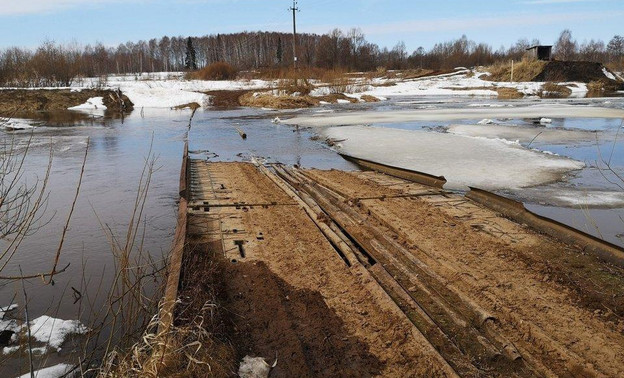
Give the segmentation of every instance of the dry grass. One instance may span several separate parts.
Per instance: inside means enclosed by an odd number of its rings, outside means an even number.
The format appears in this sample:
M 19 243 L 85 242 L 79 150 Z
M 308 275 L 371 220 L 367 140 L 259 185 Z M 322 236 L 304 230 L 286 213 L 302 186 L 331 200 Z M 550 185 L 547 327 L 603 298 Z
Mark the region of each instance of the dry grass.
M 242 106 L 256 107 L 261 108 L 286 109 L 306 108 L 316 106 L 320 104 L 320 100 L 310 96 L 305 95 L 303 96 L 277 95 L 277 96 L 270 93 L 247 93 L 239 98 L 239 101 Z
M 513 82 L 526 82 L 531 81 L 542 72 L 547 63 L 546 61 L 530 60 L 526 59 L 519 62 L 515 62 L 514 67 L 514 73 Z M 504 62 L 498 62 L 491 66 L 483 68 L 491 74 L 484 79 L 492 81 L 511 81 L 511 62 L 506 61 Z
M 516 89 L 514 88 L 499 88 L 497 89 L 498 95 L 498 99 L 520 99 L 524 97 L 524 95 Z
M 235 352 L 232 347 L 218 340 L 209 332 L 205 326 L 206 319 L 201 314 L 192 322 L 183 326 L 174 326 L 165 334 L 157 332 L 158 324 L 158 318 L 153 319 L 140 341 L 135 344 L 126 352 L 115 351 L 109 354 L 104 364 L 98 373 L 98 377 L 224 377 L 232 376 L 233 370 L 232 362 L 236 360 Z
M 361 98 L 363 101 L 368 102 L 379 102 L 380 100 L 379 98 L 369 95 L 362 95 Z
M 569 97 L 572 93 L 571 89 L 565 86 L 551 82 L 548 82 L 543 85 L 541 90 L 539 96 L 543 98 L 565 98 Z
M 197 102 L 192 102 L 190 103 L 176 106 L 171 109 L 175 110 L 182 110 L 186 109 L 195 110 L 201 107 Z
M 236 79 L 237 75 L 237 71 L 234 67 L 229 64 L 225 62 L 215 62 L 197 71 L 189 73 L 187 76 L 188 79 L 205 80 L 232 80 Z

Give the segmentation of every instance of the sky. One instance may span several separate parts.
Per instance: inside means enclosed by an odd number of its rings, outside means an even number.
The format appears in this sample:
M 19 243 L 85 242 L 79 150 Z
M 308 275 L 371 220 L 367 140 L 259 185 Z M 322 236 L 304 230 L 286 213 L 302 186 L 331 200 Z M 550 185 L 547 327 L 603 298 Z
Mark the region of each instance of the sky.
M 326 33 L 335 28 L 347 30 L 358 26 L 369 41 L 390 49 L 402 40 L 410 52 L 421 46 L 429 50 L 435 43 L 455 39 L 465 34 L 469 39 L 490 44 L 495 48 L 511 45 L 520 38 L 539 39 L 542 44 L 553 44 L 562 30 L 568 28 L 579 42 L 592 39 L 600 39 L 607 42 L 615 35 L 624 35 L 624 0 L 406 0 L 298 0 L 297 26 L 300 32 Z M 164 36 L 194 36 L 245 31 L 292 31 L 291 0 L 0 0 L 0 48 L 16 46 L 33 48 L 47 40 L 63 43 L 77 42 L 82 45 L 100 42 L 112 47 L 127 41 L 147 40 Z

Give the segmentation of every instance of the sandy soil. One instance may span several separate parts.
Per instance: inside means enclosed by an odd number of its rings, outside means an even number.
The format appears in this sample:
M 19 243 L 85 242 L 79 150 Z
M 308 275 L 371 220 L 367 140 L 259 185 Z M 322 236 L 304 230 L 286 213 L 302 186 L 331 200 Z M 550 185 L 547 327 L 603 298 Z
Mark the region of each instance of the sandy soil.
M 503 218 L 461 196 L 375 173 L 285 170 L 276 166 L 276 174 L 242 163 L 211 163 L 192 161 L 190 236 L 200 245 L 217 252 L 222 265 L 219 285 L 220 311 L 228 321 L 222 336 L 234 347 L 239 361 L 244 355 L 262 356 L 270 363 L 279 359 L 270 376 L 621 376 L 624 372 L 624 300 L 621 289 L 624 284 L 624 270 L 602 263 L 594 257 Z M 346 237 L 339 247 L 327 233 L 327 227 Z M 343 246 L 353 249 L 347 255 Z

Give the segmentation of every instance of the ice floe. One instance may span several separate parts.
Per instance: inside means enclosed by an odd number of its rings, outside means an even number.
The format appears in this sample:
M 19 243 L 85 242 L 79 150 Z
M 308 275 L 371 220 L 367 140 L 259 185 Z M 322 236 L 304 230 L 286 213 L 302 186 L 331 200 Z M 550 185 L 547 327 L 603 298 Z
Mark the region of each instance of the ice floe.
M 509 119 L 536 118 L 624 118 L 624 110 L 620 109 L 552 103 L 545 105 L 524 106 L 497 108 L 463 108 L 429 109 L 374 112 L 359 111 L 339 114 L 329 114 L 310 116 L 299 116 L 282 122 L 288 124 L 297 124 L 303 126 L 315 126 L 319 127 L 387 123 L 394 123 L 414 121 L 432 121 L 478 119 L 488 118 L 492 119 L 511 118 Z
M 447 127 L 447 132 L 457 135 L 476 137 L 482 137 L 495 139 L 499 138 L 524 143 L 536 142 L 554 144 L 565 144 L 577 142 L 595 142 L 596 138 L 600 136 L 600 132 L 594 131 L 548 128 L 537 126 L 523 126 L 487 125 L 481 124 L 479 125 L 451 125 Z
M 586 164 L 568 158 L 550 155 L 524 148 L 514 143 L 499 140 L 421 131 L 410 131 L 377 127 L 350 126 L 330 128 L 323 130 L 324 137 L 342 141 L 334 146 L 339 152 L 356 157 L 439 176 L 445 176 L 448 182 L 446 187 L 452 189 L 465 189 L 470 186 L 491 190 L 532 186 L 560 180 L 569 172 L 583 168 Z

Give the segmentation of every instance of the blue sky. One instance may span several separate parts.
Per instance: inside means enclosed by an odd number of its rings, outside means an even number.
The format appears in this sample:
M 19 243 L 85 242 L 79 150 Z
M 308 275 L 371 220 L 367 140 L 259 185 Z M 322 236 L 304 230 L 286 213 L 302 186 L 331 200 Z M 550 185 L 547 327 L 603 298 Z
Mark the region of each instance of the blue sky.
M 353 27 L 360 27 L 369 41 L 391 48 L 399 41 L 404 41 L 410 51 L 422 46 L 428 49 L 438 42 L 454 39 L 464 34 L 478 42 L 486 42 L 497 48 L 503 45 L 508 46 L 520 38 L 540 39 L 542 43 L 552 44 L 563 29 L 570 28 L 577 40 L 601 39 L 607 42 L 616 34 L 624 35 L 624 0 L 476 0 L 472 1 L 452 0 L 299 0 L 298 27 L 300 31 L 323 33 L 335 28 L 347 30 Z M 11 46 L 35 47 L 46 39 L 64 43 L 75 41 L 81 44 L 100 42 L 109 45 L 169 35 L 195 36 L 248 30 L 291 31 L 291 15 L 288 10 L 293 1 L 283 0 L 0 0 L 0 48 Z

